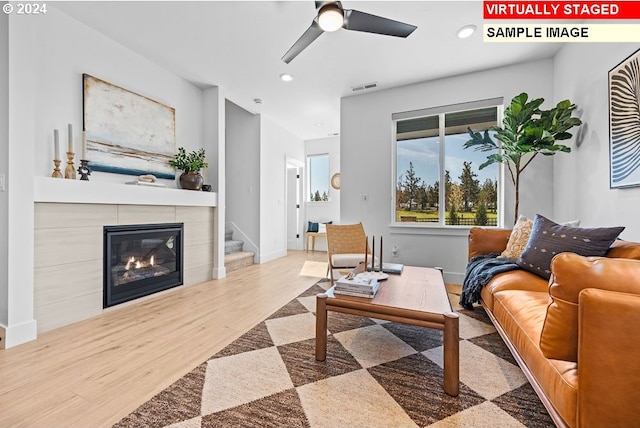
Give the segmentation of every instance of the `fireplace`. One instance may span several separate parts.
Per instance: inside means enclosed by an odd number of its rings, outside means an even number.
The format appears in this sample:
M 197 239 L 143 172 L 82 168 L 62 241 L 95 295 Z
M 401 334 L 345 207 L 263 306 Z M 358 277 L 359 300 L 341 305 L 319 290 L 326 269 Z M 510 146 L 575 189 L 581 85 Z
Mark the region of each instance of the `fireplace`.
M 103 307 L 108 307 L 145 296 L 183 284 L 183 223 L 178 223 L 161 224 L 132 225 L 118 226 L 104 226 L 104 294 Z

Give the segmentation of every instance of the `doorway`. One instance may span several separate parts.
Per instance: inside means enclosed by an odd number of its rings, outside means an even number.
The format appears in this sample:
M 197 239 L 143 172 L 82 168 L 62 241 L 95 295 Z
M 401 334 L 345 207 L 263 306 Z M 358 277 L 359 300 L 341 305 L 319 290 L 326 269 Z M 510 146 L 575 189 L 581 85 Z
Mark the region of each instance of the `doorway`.
M 287 250 L 303 250 L 303 210 L 302 206 L 303 176 L 303 172 L 304 162 L 288 157 L 286 159 L 286 188 L 285 193 L 286 197 L 285 222 Z

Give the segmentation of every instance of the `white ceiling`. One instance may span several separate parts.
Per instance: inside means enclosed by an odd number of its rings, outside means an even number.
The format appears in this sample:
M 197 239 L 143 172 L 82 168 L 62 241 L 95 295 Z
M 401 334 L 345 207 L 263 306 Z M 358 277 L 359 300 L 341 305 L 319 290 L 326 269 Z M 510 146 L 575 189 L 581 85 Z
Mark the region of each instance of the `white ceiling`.
M 340 98 L 353 94 L 351 87 L 373 82 L 378 83 L 378 90 L 530 60 L 552 56 L 561 47 L 558 43 L 483 43 L 482 38 L 482 1 L 342 1 L 343 7 L 382 16 L 416 25 L 418 29 L 406 39 L 344 30 L 322 35 L 288 65 L 280 58 L 309 26 L 316 14 L 314 1 L 299 1 L 228 1 L 56 2 L 55 7 L 156 63 L 201 87 L 220 86 L 228 99 L 250 111 L 263 114 L 304 140 L 327 137 L 340 131 Z M 457 39 L 456 30 L 467 24 L 477 24 L 479 31 L 469 39 Z M 292 82 L 281 82 L 279 75 L 286 72 L 295 76 Z M 261 105 L 253 103 L 256 98 L 263 100 Z

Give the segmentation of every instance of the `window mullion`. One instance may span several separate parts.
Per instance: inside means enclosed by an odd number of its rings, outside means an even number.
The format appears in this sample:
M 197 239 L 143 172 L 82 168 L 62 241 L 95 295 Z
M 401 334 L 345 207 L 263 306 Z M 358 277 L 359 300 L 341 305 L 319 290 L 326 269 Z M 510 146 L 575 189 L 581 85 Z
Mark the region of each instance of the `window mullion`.
M 445 225 L 446 205 L 445 173 L 445 152 L 444 148 L 445 138 L 445 114 L 440 112 L 439 117 L 439 170 L 440 175 L 439 182 L 439 225 Z

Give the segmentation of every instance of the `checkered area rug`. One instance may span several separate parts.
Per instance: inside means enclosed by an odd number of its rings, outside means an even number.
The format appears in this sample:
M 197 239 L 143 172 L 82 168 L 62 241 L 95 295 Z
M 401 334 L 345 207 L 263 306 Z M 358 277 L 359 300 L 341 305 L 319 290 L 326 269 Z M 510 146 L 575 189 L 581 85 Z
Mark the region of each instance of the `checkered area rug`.
M 443 372 L 442 335 L 440 331 L 333 312 L 328 313 L 328 336 L 327 359 L 324 363 L 315 361 L 315 296 L 328 288 L 328 283 L 321 281 L 287 304 L 271 316 L 120 421 L 117 427 L 303 427 L 554 427 L 551 419 L 482 309 L 474 311 L 460 310 L 460 395 L 451 398 L 442 390 Z M 450 295 L 453 303 L 459 296 Z

